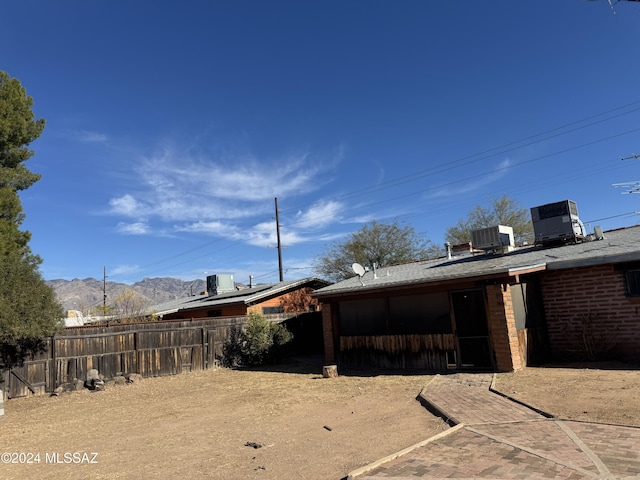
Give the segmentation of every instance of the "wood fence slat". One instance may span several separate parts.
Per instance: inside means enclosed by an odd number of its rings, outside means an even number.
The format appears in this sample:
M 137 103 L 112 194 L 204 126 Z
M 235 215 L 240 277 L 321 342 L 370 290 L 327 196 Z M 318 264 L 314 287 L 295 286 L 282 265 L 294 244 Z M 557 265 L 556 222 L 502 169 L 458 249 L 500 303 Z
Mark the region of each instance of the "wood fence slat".
M 143 324 L 133 324 L 93 327 L 68 328 L 46 340 L 46 351 L 12 370 L 26 382 L 8 374 L 8 396 L 12 398 L 37 393 L 50 392 L 63 383 L 85 378 L 88 369 L 97 368 L 106 379 L 130 373 L 138 373 L 145 377 L 153 376 L 172 375 L 192 370 L 214 368 L 218 357 L 222 355 L 222 347 L 232 329 L 245 323 L 246 317 L 205 318 L 195 321 L 172 321 Z

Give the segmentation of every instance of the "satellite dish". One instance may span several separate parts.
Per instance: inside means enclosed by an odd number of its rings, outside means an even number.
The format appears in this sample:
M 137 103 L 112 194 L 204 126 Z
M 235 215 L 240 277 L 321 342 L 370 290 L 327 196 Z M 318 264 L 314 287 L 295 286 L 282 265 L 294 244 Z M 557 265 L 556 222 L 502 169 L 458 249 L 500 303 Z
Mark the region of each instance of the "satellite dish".
M 352 266 L 353 271 L 360 277 L 361 277 L 365 274 L 365 270 L 363 266 L 358 263 L 353 263 Z

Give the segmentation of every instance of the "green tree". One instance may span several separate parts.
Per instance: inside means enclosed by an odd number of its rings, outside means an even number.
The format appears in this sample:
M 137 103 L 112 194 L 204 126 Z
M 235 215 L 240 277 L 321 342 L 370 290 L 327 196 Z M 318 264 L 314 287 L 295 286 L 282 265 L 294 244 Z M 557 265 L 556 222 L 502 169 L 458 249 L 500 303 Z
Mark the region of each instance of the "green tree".
M 401 224 L 397 219 L 389 224 L 372 221 L 343 240 L 332 244 L 323 254 L 315 259 L 315 269 L 318 274 L 332 280 L 339 281 L 353 276 L 352 263 L 359 263 L 366 267 L 373 268 L 374 264 L 378 267 L 382 267 L 434 257 L 440 255 L 441 251 L 432 242 L 416 232 L 412 226 Z
M 465 243 L 472 241 L 471 231 L 477 229 L 502 225 L 509 226 L 513 228 L 515 243 L 520 244 L 526 242 L 533 243 L 533 227 L 528 209 L 520 207 L 516 201 L 505 194 L 503 196 L 492 200 L 489 207 L 483 207 L 479 204 L 472 210 L 468 214 L 464 219 L 459 220 L 457 224 L 448 228 L 445 235 L 447 241 L 453 244 Z
M 5 369 L 23 361 L 26 357 L 42 348 L 43 338 L 54 333 L 61 327 L 63 312 L 52 289 L 47 286 L 39 271 L 40 257 L 32 253 L 28 244 L 31 237 L 29 232 L 20 230 L 24 215 L 18 192 L 32 186 L 41 176 L 26 169 L 23 163 L 35 153 L 28 148 L 29 144 L 40 136 L 46 122 L 42 119 L 35 119 L 32 109 L 33 101 L 17 79 L 13 79 L 5 72 L 0 71 L 0 268 L 2 272 L 0 279 L 0 361 Z
M 269 321 L 262 315 L 256 312 L 249 312 L 246 325 L 242 328 L 235 327 L 231 329 L 229 337 L 223 347 L 224 363 L 229 366 L 246 365 L 260 365 L 275 362 L 283 352 L 283 347 L 293 339 L 291 332 L 282 324 Z

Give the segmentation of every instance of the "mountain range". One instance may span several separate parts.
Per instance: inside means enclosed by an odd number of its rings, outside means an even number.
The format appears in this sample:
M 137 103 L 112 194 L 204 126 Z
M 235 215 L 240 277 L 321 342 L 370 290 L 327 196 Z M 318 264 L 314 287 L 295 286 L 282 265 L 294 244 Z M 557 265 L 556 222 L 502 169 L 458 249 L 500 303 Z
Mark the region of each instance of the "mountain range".
M 173 278 L 146 278 L 131 285 L 122 283 L 106 282 L 92 278 L 67 280 L 61 279 L 45 281 L 55 292 L 58 300 L 65 310 L 78 310 L 86 314 L 94 308 L 102 306 L 104 294 L 106 293 L 106 306 L 112 305 L 118 296 L 129 290 L 133 291 L 141 297 L 147 306 L 151 306 L 182 297 L 199 294 L 206 290 L 206 282 L 202 280 L 185 281 Z

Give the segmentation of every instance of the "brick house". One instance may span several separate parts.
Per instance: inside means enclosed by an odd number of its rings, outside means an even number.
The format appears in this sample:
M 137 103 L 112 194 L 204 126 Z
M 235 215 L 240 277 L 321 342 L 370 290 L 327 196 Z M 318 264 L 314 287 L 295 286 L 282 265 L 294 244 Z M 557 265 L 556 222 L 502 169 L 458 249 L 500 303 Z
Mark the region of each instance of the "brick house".
M 499 371 L 510 371 L 551 359 L 587 359 L 612 357 L 640 363 L 640 226 L 605 232 L 603 239 L 546 248 L 538 246 L 521 247 L 504 254 L 478 253 L 469 248 L 446 258 L 381 268 L 320 289 L 312 295 L 322 303 L 325 362 L 352 365 L 371 365 L 396 368 L 416 368 L 445 371 L 449 369 L 477 369 Z
M 231 275 L 218 275 L 207 277 L 208 292 L 198 295 L 175 300 L 151 307 L 148 311 L 164 320 L 218 317 L 244 316 L 253 311 L 266 315 L 278 315 L 284 318 L 298 314 L 319 311 L 317 300 L 310 295 L 317 289 L 329 285 L 326 281 L 312 277 L 303 279 L 279 282 L 246 287 L 235 284 Z

